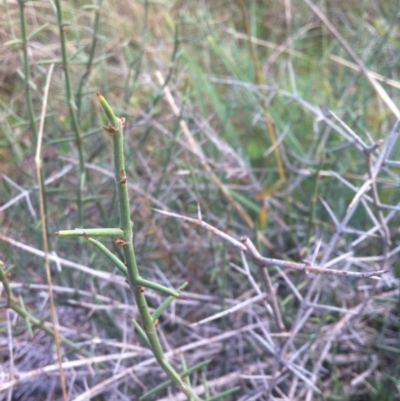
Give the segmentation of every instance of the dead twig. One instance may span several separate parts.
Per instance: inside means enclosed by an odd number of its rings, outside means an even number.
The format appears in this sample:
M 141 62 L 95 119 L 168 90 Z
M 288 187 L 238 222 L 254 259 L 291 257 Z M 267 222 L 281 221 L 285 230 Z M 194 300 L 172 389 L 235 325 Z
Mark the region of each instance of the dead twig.
M 359 272 L 330 269 L 325 268 L 306 261 L 300 263 L 286 260 L 267 258 L 261 255 L 248 237 L 244 236 L 238 240 L 202 220 L 197 219 L 184 216 L 178 214 L 157 209 L 152 209 L 162 214 L 182 220 L 196 225 L 202 227 L 225 240 L 235 247 L 249 255 L 256 265 L 262 268 L 266 268 L 276 266 L 282 268 L 286 268 L 304 272 L 306 274 L 312 273 L 330 275 L 337 275 L 361 278 L 381 279 L 381 275 L 387 272 L 387 270 L 380 270 L 372 272 Z

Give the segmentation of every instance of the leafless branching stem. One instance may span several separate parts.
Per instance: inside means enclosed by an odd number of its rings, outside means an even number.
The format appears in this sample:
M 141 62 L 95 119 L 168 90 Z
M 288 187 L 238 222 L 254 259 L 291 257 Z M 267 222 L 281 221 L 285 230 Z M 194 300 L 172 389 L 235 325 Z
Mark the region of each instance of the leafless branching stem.
M 304 272 L 305 274 L 316 273 L 314 274 L 337 275 L 360 278 L 365 278 L 380 279 L 382 274 L 386 273 L 386 270 L 380 270 L 372 272 L 361 272 L 347 271 L 332 269 L 328 269 L 317 265 L 307 261 L 301 262 L 296 262 L 265 257 L 261 255 L 248 237 L 244 236 L 238 240 L 227 234 L 215 227 L 201 220 L 157 209 L 153 209 L 156 211 L 167 216 L 173 217 L 198 226 L 202 227 L 228 242 L 232 245 L 250 256 L 254 263 L 261 268 L 268 268 L 276 266 L 281 268 L 285 268 Z

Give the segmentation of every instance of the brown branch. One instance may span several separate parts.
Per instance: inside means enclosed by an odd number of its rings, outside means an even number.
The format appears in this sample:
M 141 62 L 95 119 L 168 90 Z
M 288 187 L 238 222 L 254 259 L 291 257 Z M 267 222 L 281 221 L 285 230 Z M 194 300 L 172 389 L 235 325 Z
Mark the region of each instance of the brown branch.
M 380 279 L 381 275 L 387 272 L 387 270 L 382 270 L 371 272 L 361 272 L 347 271 L 332 269 L 328 269 L 306 261 L 300 263 L 291 261 L 263 257 L 258 251 L 248 237 L 244 236 L 238 240 L 213 226 L 201 220 L 157 209 L 152 209 L 167 216 L 173 217 L 196 225 L 202 227 L 225 240 L 235 247 L 244 252 L 250 257 L 256 265 L 262 268 L 266 268 L 276 266 L 304 272 L 306 274 L 312 273 L 330 275 L 339 275 L 360 278 L 367 278 Z

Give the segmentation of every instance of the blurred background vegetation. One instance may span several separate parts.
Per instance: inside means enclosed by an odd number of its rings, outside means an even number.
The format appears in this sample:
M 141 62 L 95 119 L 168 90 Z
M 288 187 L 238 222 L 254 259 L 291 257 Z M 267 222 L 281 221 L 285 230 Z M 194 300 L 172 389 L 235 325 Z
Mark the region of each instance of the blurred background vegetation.
M 203 373 L 216 388 L 242 387 L 230 400 L 282 399 L 301 400 L 397 400 L 400 396 L 399 275 L 399 168 L 400 141 L 394 142 L 389 159 L 375 180 L 391 240 L 385 242 L 370 191 L 364 194 L 352 216 L 347 213 L 357 191 L 368 179 L 367 159 L 351 132 L 370 146 L 382 138 L 385 143 L 397 119 L 306 2 L 298 0 L 136 1 L 27 1 L 5 0 L 0 5 L 0 258 L 7 268 L 14 267 L 10 279 L 13 289 L 33 315 L 49 321 L 48 295 L 43 264 L 35 159 L 43 91 L 50 64 L 54 63 L 43 137 L 43 175 L 46 180 L 46 215 L 51 255 L 117 275 L 116 269 L 84 241 L 57 239 L 52 233 L 60 229 L 118 226 L 110 141 L 95 93 L 102 92 L 119 115 L 126 118 L 125 138 L 137 257 L 143 276 L 176 287 L 190 278 L 186 301 L 178 301 L 160 323 L 166 350 L 227 333 L 232 335 L 184 353 L 189 366 L 208 358 L 213 359 Z M 94 356 L 123 352 L 135 346 L 144 348 L 131 358 L 71 369 L 67 379 L 71 400 L 125 368 L 138 364 L 150 356 L 134 332 L 131 321 L 136 315 L 129 290 L 120 281 L 114 282 L 53 261 L 52 268 L 58 316 L 62 334 L 80 344 Z M 281 364 L 259 338 L 270 339 L 278 351 L 286 334 L 279 333 L 264 302 L 192 330 L 188 325 L 255 295 L 240 254 L 205 231 L 157 214 L 153 207 L 196 217 L 199 204 L 204 220 L 235 237 L 250 236 L 264 256 L 302 261 L 316 256 L 316 264 L 339 258 L 334 268 L 359 271 L 390 270 L 381 282 L 323 276 L 319 280 L 288 270 L 270 272 L 286 328 L 292 339 L 282 358 L 299 367 L 300 376 Z M 399 0 L 320 1 L 317 5 L 377 79 L 395 104 L 399 104 Z M 31 334 L 25 321 L 0 309 L 0 360 L 3 366 L 0 399 L 29 400 L 61 399 L 56 373 L 23 380 L 6 389 L 10 370 L 26 372 L 55 362 L 48 351 L 51 340 L 37 329 Z M 141 367 L 92 399 L 135 399 L 165 379 L 155 364 Z M 180 112 L 177 117 L 163 91 L 167 87 Z M 215 383 L 235 371 L 243 375 L 219 386 Z M 150 304 L 155 308 L 162 300 L 161 295 L 149 291 Z M 251 274 L 262 285 L 258 269 L 249 262 Z M 195 147 L 182 129 L 182 120 L 186 123 Z M 193 387 L 202 383 L 202 375 L 193 376 Z M 307 305 L 301 301 L 312 284 Z M 120 253 L 111 241 L 105 242 L 110 249 Z M 75 358 L 65 347 L 65 358 Z

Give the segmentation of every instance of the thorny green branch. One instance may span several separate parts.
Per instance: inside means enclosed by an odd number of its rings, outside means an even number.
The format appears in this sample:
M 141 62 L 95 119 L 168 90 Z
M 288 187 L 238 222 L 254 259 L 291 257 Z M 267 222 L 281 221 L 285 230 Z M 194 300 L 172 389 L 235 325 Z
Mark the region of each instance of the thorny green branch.
M 116 117 L 112 109 L 101 93 L 96 94 L 109 122 L 105 128 L 112 136 L 115 181 L 117 188 L 120 223 L 120 229 L 106 229 L 95 232 L 86 229 L 70 231 L 58 231 L 58 236 L 83 236 L 91 242 L 111 260 L 127 278 L 129 285 L 133 292 L 143 325 L 143 330 L 139 330 L 153 352 L 158 363 L 169 377 L 174 384 L 192 400 L 197 401 L 202 401 L 185 383 L 180 375 L 170 364 L 166 358 L 159 339 L 156 328 L 156 321 L 150 312 L 144 293 L 144 287 L 148 287 L 162 292 L 169 296 L 177 298 L 181 297 L 179 293 L 161 285 L 141 278 L 138 270 L 133 243 L 133 224 L 130 218 L 130 208 L 124 154 L 123 131 L 125 119 Z M 88 237 L 88 233 L 96 235 L 100 234 L 107 235 L 118 232 L 117 245 L 122 248 L 124 256 L 124 263 L 120 260 L 107 249 L 101 242 Z M 137 328 L 141 327 L 136 323 Z
M 27 322 L 27 324 L 38 328 L 42 330 L 47 334 L 54 338 L 54 331 L 48 326 L 47 326 L 45 321 L 38 319 L 29 313 L 24 306 L 19 305 L 14 297 L 10 286 L 9 281 L 7 276 L 10 270 L 3 270 L 3 261 L 0 261 L 0 281 L 3 285 L 6 297 L 6 304 L 4 307 L 11 309 Z M 64 344 L 68 346 L 73 350 L 81 354 L 82 355 L 87 356 L 89 355 L 73 342 L 69 340 L 62 336 L 60 336 L 60 341 Z

